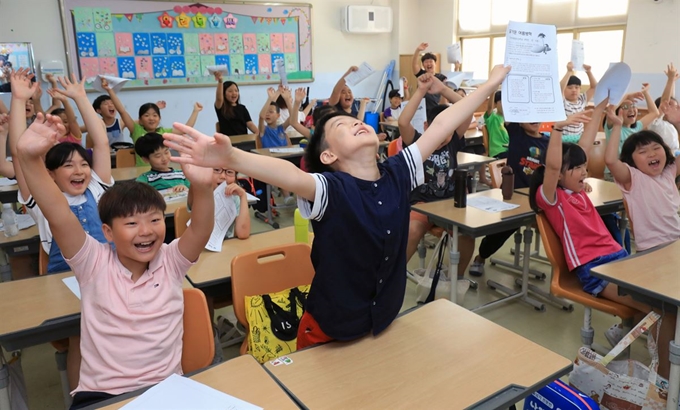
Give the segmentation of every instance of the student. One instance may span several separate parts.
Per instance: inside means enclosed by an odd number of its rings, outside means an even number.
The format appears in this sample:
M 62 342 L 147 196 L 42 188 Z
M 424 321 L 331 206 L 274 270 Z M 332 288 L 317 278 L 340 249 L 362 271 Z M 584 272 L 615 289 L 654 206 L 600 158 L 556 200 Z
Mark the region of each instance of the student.
M 457 158 L 458 148 L 467 128 L 467 122 L 464 122 L 423 161 L 424 177 L 424 183 L 415 188 L 410 194 L 410 204 L 436 201 L 454 197 L 454 184 L 453 173 L 457 167 Z M 399 118 L 398 124 L 403 146 L 410 146 L 422 136 L 411 124 L 413 118 L 420 103 L 428 92 L 440 94 L 451 101 L 457 103 L 463 98 L 436 78 L 432 76 L 429 88 L 419 86 Z M 411 211 L 409 218 L 409 229 L 405 260 L 409 261 L 417 249 L 418 243 L 433 226 L 426 216 L 418 212 Z M 474 238 L 467 236 L 459 236 L 459 246 L 461 255 L 457 273 L 459 278 L 463 276 L 474 250 Z M 445 103 L 428 111 L 426 127 L 434 122 L 437 117 L 449 107 Z
M 291 123 L 290 117 L 280 125 L 277 123 L 280 115 L 280 110 L 275 101 L 282 96 L 285 101 L 292 106 L 291 94 L 289 90 L 283 89 L 276 90 L 271 86 L 267 91 L 268 97 L 259 115 L 259 122 L 258 127 L 259 133 L 256 142 L 256 148 L 267 148 L 288 146 L 292 145 L 290 139 L 285 131 Z
M 453 133 L 498 86 L 510 69 L 498 66 L 492 70 L 488 82 L 480 86 L 476 92 L 443 112 L 415 143 L 382 164 L 376 163 L 379 141 L 374 129 L 344 112 L 333 112 L 320 119 L 306 152 L 306 163 L 313 174 L 307 174 L 287 161 L 249 153 L 232 148 L 228 138 L 220 134 L 209 137 L 189 127 L 178 125 L 179 130 L 190 135 L 191 139 L 165 133 L 166 145 L 185 154 L 176 161 L 204 166 L 234 168 L 253 177 L 296 193 L 302 214 L 312 220 L 315 236 L 311 257 L 316 272 L 307 301 L 306 311 L 300 322 L 297 338 L 298 348 L 330 340 L 352 340 L 369 333 L 379 334 L 392 322 L 401 308 L 406 282 L 406 250 L 410 191 L 423 182 L 422 162 Z M 428 88 L 432 79 L 429 74 L 419 79 L 419 87 Z
M 247 109 L 244 105 L 240 104 L 240 93 L 238 85 L 232 81 L 226 81 L 222 84 L 222 74 L 216 71 L 215 78 L 217 82 L 216 95 L 214 106 L 218 119 L 220 132 L 227 136 L 243 135 L 248 133 L 248 129 L 252 134 L 258 134 L 258 128 L 253 122 Z M 186 123 L 190 126 L 194 125 Z
M 507 158 L 510 139 L 506 129 L 503 114 L 502 98 L 501 91 L 496 91 L 493 97 L 488 99 L 486 112 L 484 114 L 484 121 L 488 134 L 489 156 L 499 159 Z
M 591 66 L 583 64 L 583 67 L 588 77 L 590 83 L 590 87 L 586 93 L 581 93 L 581 80 L 575 74 L 573 63 L 569 62 L 567 65 L 567 72 L 560 83 L 564 100 L 565 112 L 567 116 L 585 111 L 587 103 L 593 98 L 597 84 L 597 81 L 591 71 Z M 577 142 L 583 132 L 584 127 L 581 123 L 568 126 L 564 131 L 563 137 L 565 142 Z
M 663 73 L 667 75 L 667 81 L 663 91 L 662 96 L 655 100 L 655 106 L 659 109 L 660 115 L 652 121 L 648 128 L 651 131 L 653 131 L 660 135 L 666 145 L 670 148 L 673 155 L 680 155 L 680 142 L 678 137 L 678 133 L 674 126 L 665 119 L 665 111 L 669 105 L 677 105 L 678 103 L 675 98 L 675 83 L 680 77 L 677 70 L 671 62 Z
M 334 87 L 328 102 L 329 105 L 334 106 L 339 110 L 348 113 L 356 118 L 363 120 L 365 112 L 365 103 L 363 98 L 361 101 L 354 99 L 352 91 L 346 83 L 345 79 L 349 74 L 358 70 L 358 66 L 351 66 L 346 72 L 338 81 Z M 364 106 L 364 110 L 361 110 L 362 102 Z
M 291 112 L 295 113 L 291 119 L 290 124 L 285 130 L 286 134 L 292 133 L 294 136 L 298 134 L 292 126 L 292 124 L 296 121 L 303 124 L 307 116 L 316 103 L 315 99 L 302 111 L 298 109 L 297 111 L 293 110 L 289 100 L 288 102 L 283 96 L 283 91 L 287 89 L 290 94 L 290 89 L 279 83 L 278 91 L 280 96 L 275 100 L 276 105 L 279 109 L 279 118 L 276 124 L 281 125 L 291 117 Z
M 108 93 L 105 95 L 101 95 L 96 98 L 92 105 L 96 112 L 101 116 L 103 123 L 106 128 L 107 136 L 110 145 L 120 143 L 131 142 L 131 138 L 126 138 L 123 132 L 126 128 L 131 135 L 134 130 L 134 121 L 126 123 L 123 119 L 122 125 L 118 115 L 118 111 L 116 107 L 122 105 L 117 95 L 108 84 L 107 79 L 101 78 L 102 88 Z
M 412 58 L 412 70 L 416 77 L 418 77 L 426 73 L 433 75 L 442 82 L 446 82 L 447 77 L 440 73 L 435 73 L 437 57 L 431 53 L 426 53 L 421 56 L 419 55 L 429 47 L 429 43 L 421 43 L 414 52 Z M 440 94 L 431 93 L 426 95 L 425 99 L 426 101 L 426 110 L 428 111 L 433 108 L 442 103 L 446 103 L 446 101 L 442 99 Z
M 9 115 L 4 113 L 0 113 L 0 175 L 9 178 L 14 178 L 15 176 L 13 165 L 11 162 L 7 161 L 7 154 L 6 149 L 8 140 L 9 126 Z
M 149 164 L 151 169 L 139 176 L 136 180 L 150 185 L 157 190 L 171 189 L 175 192 L 181 192 L 189 189 L 189 182 L 186 178 L 182 170 L 176 170 L 169 166 L 171 154 L 169 149 L 163 145 L 163 136 L 157 133 L 147 133 L 146 135 L 138 139 L 135 145 L 135 152 L 142 158 L 144 162 Z
M 403 101 L 402 97 L 399 92 L 399 90 L 391 90 L 388 95 L 390 103 L 390 107 L 386 108 L 383 113 L 384 121 L 397 121 L 403 109 L 402 101 Z M 408 101 L 409 94 L 408 89 L 405 84 L 405 96 Z
M 680 198 L 675 182 L 680 173 L 672 153 L 657 133 L 644 130 L 631 135 L 623 145 L 619 159 L 617 153 L 618 142 L 623 122 L 622 113 L 615 114 L 611 105 L 607 111 L 607 118 L 612 125 L 612 132 L 605 153 L 605 161 L 615 181 L 620 188 L 627 203 L 627 208 L 635 227 L 635 241 L 637 251 L 642 251 L 680 239 L 680 217 L 677 212 L 680 207 Z
M 300 123 L 291 122 L 291 126 L 305 138 L 309 139 L 313 134 L 315 128 L 315 124 L 324 116 L 332 112 L 337 111 L 336 107 L 328 104 L 315 107 L 312 113 L 312 121 L 309 129 Z M 298 88 L 295 92 L 294 109 L 300 105 L 306 96 L 306 90 L 303 88 Z M 304 158 L 301 163 L 304 161 Z
M 58 143 L 68 142 L 82 145 L 82 134 L 73 109 L 68 100 L 68 98 L 59 93 L 57 88 L 52 88 L 48 90 L 48 94 L 56 101 L 60 102 L 63 106 L 63 108 L 57 108 L 47 111 L 51 114 L 60 118 L 65 129 L 65 134 L 58 138 Z
M 659 112 L 649 92 L 649 84 L 644 83 L 642 91 L 626 95 L 621 103 L 616 109 L 616 116 L 621 110 L 623 118 L 623 125 L 621 129 L 621 136 L 618 148 L 618 153 L 620 153 L 623 144 L 629 136 L 644 129 L 647 129 L 653 120 L 659 116 Z M 638 121 L 638 112 L 635 101 L 640 99 L 644 99 L 648 108 L 648 113 Z M 608 117 L 604 122 L 604 131 L 608 142 L 612 131 L 612 125 Z
M 530 190 L 530 203 L 535 212 L 543 212 L 557 235 L 561 239 L 568 268 L 579 278 L 585 292 L 628 306 L 639 311 L 641 316 L 651 311 L 651 307 L 634 300 L 629 296 L 619 296 L 618 286 L 591 275 L 591 268 L 626 257 L 627 253 L 611 236 L 588 196 L 583 192 L 587 175 L 587 157 L 596 133 L 585 131 L 578 145 L 562 142 L 562 129 L 565 123 L 557 123 L 553 129 L 545 161 L 545 167 L 541 167 L 533 175 Z M 675 318 L 666 314 L 662 321 L 658 343 L 659 353 L 659 362 L 658 373 L 667 379 L 669 371 L 669 345 L 675 325 Z M 607 331 L 607 337 L 610 343 L 618 342 L 625 334 L 620 327 L 614 327 Z M 597 127 L 607 98 L 593 114 L 591 122 Z
M 42 207 L 62 251 L 78 281 L 82 297 L 81 347 L 82 361 L 79 385 L 73 392 L 72 409 L 78 409 L 120 394 L 158 383 L 172 374 L 181 374 L 183 304 L 182 283 L 187 270 L 198 258 L 213 230 L 212 170 L 189 165 L 184 169 L 193 184 L 195 217 L 183 235 L 169 245 L 163 244 L 165 234 L 164 213 L 166 206 L 162 196 L 147 185 L 136 182 L 124 182 L 113 187 L 102 196 L 99 207 L 105 237 L 116 246 L 102 244 L 86 233 L 49 176 L 41 157 L 54 143 L 61 126 L 53 117 L 43 118 L 41 114 L 36 121 L 20 138 L 17 149 L 22 167 L 31 171 L 26 173 L 26 183 L 35 194 L 35 200 Z M 131 293 L 141 302 L 130 301 Z M 144 329 L 144 337 L 140 337 L 140 329 Z

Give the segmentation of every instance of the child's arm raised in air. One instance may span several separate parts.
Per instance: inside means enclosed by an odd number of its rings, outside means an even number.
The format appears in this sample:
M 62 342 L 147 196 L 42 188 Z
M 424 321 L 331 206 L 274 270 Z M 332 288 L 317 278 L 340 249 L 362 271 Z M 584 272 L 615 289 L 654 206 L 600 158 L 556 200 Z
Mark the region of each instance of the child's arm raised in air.
M 305 88 L 300 87 L 295 90 L 295 98 L 292 111 L 297 112 L 302 102 L 306 96 L 306 92 Z M 299 133 L 304 137 L 309 139 L 311 136 L 310 130 L 307 128 L 296 119 L 295 121 L 291 121 L 290 125 Z M 310 103 L 307 108 L 311 107 L 313 105 Z
M 345 77 L 351 73 L 358 70 L 358 66 L 351 66 L 346 72 L 338 81 L 334 87 L 331 95 L 329 99 L 329 105 L 335 105 L 339 102 L 342 90 L 346 84 Z
M 645 99 L 647 107 L 648 113 L 639 120 L 642 122 L 643 129 L 647 129 L 651 122 L 659 116 L 659 111 L 649 91 L 649 83 L 643 83 L 642 93 Z
M 309 103 L 302 111 L 306 119 L 306 117 L 311 113 L 313 108 L 316 107 L 317 103 L 317 99 L 312 99 Z M 306 89 L 301 87 L 301 88 L 305 93 L 305 97 L 306 95 Z M 302 100 L 299 102 L 302 103 Z M 304 96 L 303 99 L 304 101 Z
M 49 175 L 45 165 L 43 157 L 57 142 L 57 136 L 63 132 L 64 128 L 57 117 L 49 116 L 38 113 L 36 118 L 32 125 L 22 134 L 17 143 L 18 160 L 21 164 L 21 168 L 26 170 L 25 175 L 25 180 L 31 191 L 35 200 L 48 222 L 55 241 L 56 240 L 65 259 L 69 259 L 76 255 L 85 243 L 86 235 L 76 216 L 71 210 L 66 198 Z
M 234 222 L 234 235 L 240 239 L 247 239 L 250 235 L 251 224 L 250 221 L 250 215 L 248 209 L 248 199 L 245 190 L 237 183 L 233 183 L 226 186 L 225 194 L 226 196 L 234 195 L 238 195 L 240 199 L 240 206 L 239 213 Z
M 365 121 L 365 117 L 366 107 L 368 103 L 371 100 L 368 98 L 361 98 L 359 109 L 357 113 L 357 118 L 361 121 Z
M 265 117 L 269 108 L 271 104 L 277 100 L 280 94 L 278 90 L 274 89 L 273 87 L 269 87 L 267 90 L 268 97 L 263 106 L 259 114 L 258 131 L 258 135 L 256 139 L 256 148 L 261 148 L 261 138 L 264 134 L 266 128 Z
M 449 87 L 445 85 L 437 78 L 433 76 L 433 84 L 429 92 L 439 94 L 443 97 L 448 101 L 452 103 L 456 103 L 464 98 L 459 94 Z M 455 130 L 459 138 L 464 138 L 465 132 L 471 127 L 471 123 L 470 121 L 464 122 Z M 493 92 L 490 97 L 492 99 Z M 474 124 L 473 128 L 477 126 Z
M 597 80 L 592 73 L 590 65 L 583 64 L 583 67 L 588 77 L 590 86 L 589 87 L 589 88 L 586 92 L 586 101 L 590 101 L 593 97 L 597 86 Z
M 43 113 L 44 115 L 45 111 L 42 106 L 41 99 L 43 92 L 41 83 L 38 81 L 36 81 L 37 87 L 35 92 L 32 98 L 34 105 L 34 109 L 35 113 Z
M 101 80 L 102 88 L 107 92 L 110 97 L 113 104 L 116 110 L 120 115 L 124 126 L 132 133 L 134 129 L 135 125 L 135 121 L 125 108 L 123 104 L 115 91 L 109 86 L 107 81 L 103 77 Z
M 93 169 L 104 183 L 109 184 L 111 180 L 111 170 L 110 149 L 105 127 L 101 119 L 92 106 L 87 97 L 84 86 L 85 82 L 85 77 L 79 81 L 73 73 L 70 80 L 68 77 L 61 77 L 58 79 L 64 90 L 56 89 L 56 92 L 66 97 L 73 99 L 83 117 L 84 122 L 89 131 L 87 136 L 93 141 L 93 157 L 92 159 Z
M 17 142 L 26 129 L 25 105 L 31 98 L 38 87 L 37 83 L 32 83 L 31 80 L 33 76 L 28 69 L 20 69 L 10 74 L 12 95 L 10 106 L 9 139 L 10 152 L 13 158 L 13 165 L 20 194 L 24 199 L 28 199 L 31 193 L 28 186 L 25 181 L 21 166 L 17 158 Z
M 174 128 L 189 136 L 164 133 L 165 145 L 186 155 L 181 157 L 172 157 L 171 160 L 184 164 L 194 164 L 202 167 L 235 169 L 256 179 L 292 192 L 309 201 L 313 201 L 316 190 L 316 183 L 314 178 L 288 161 L 267 156 L 245 152 L 232 147 L 229 137 L 217 132 L 213 138 L 183 124 L 175 123 Z
M 412 71 L 413 75 L 415 75 L 422 70 L 420 58 L 420 53 L 424 51 L 428 48 L 429 44 L 424 42 L 417 47 L 412 56 L 412 62 L 411 60 L 412 67 Z
M 511 68 L 497 65 L 490 72 L 488 81 L 483 84 L 473 93 L 440 113 L 428 127 L 420 138 L 416 142 L 421 153 L 423 161 L 429 157 L 436 148 L 442 144 L 459 126 L 463 125 L 467 126 L 474 112 L 498 87 L 505 78 Z
M 286 104 L 289 114 L 288 118 L 281 124 L 284 130 L 288 128 L 293 121 L 298 122 L 298 118 L 299 106 L 294 111 L 294 103 L 291 92 L 289 88 L 283 88 L 280 95 L 282 96 Z M 289 143 L 290 146 L 290 140 Z
M 191 127 L 195 125 L 198 115 L 203 108 L 202 104 L 198 103 L 200 102 L 195 102 L 193 108 L 192 112 L 189 118 L 185 124 Z
M 223 73 L 217 72 L 214 75 L 216 82 L 217 80 L 216 95 L 215 102 L 214 104 L 215 108 L 219 109 L 223 107 L 224 101 L 224 94 L 222 74 Z
M 614 106 L 609 106 L 606 111 L 608 121 L 612 124 L 612 129 L 609 140 L 606 147 L 605 154 L 605 162 L 615 180 L 627 190 L 630 190 L 631 177 L 630 170 L 619 158 L 618 150 L 623 122 L 623 116 L 621 110 L 617 116 Z
M 9 116 L 6 114 L 0 113 L 0 175 L 5 177 L 12 178 L 16 175 L 12 163 L 7 161 L 6 156 L 7 158 L 6 148 L 8 136 L 9 128 Z
M 189 164 L 183 164 L 182 169 L 190 184 L 193 198 L 192 203 L 192 219 L 191 223 L 179 239 L 178 247 L 181 254 L 189 261 L 196 261 L 209 239 L 214 227 L 214 201 L 212 185 L 213 175 L 213 170 L 210 168 L 205 168 Z M 178 129 L 176 123 L 174 128 Z
M 609 99 L 607 96 L 602 102 L 595 107 L 590 118 L 586 115 L 583 122 L 585 125 L 583 133 L 579 140 L 578 144 L 584 151 L 587 157 L 592 148 L 601 124 L 602 116 L 607 106 Z
M 8 114 L 9 111 L 6 106 L 2 100 L 0 100 L 0 114 Z
M 66 97 L 59 93 L 57 88 L 52 88 L 48 90 L 48 94 L 52 97 L 53 101 L 59 101 L 64 109 L 64 113 L 68 120 L 69 126 L 67 130 L 73 137 L 79 140 L 82 138 L 82 133 L 76 117 L 75 112 L 73 108 Z M 47 113 L 52 113 L 49 109 Z
M 408 104 L 403 109 L 398 119 L 398 124 L 401 138 L 404 146 L 407 146 L 413 143 L 416 131 L 411 122 L 422 100 L 433 83 L 431 74 L 426 73 L 417 78 L 417 87 Z
M 670 63 L 664 73 L 667 77 L 667 81 L 662 94 L 661 98 L 661 102 L 668 101 L 675 96 L 675 82 L 680 78 L 680 74 L 678 74 L 678 70 L 674 67 L 673 63 Z
M 573 67 L 573 63 L 570 61 L 567 65 L 567 71 L 564 76 L 560 81 L 560 90 L 561 88 L 563 99 L 568 82 L 569 78 L 574 74 Z
M 62 99 L 56 98 L 51 90 L 57 89 L 57 82 L 52 74 L 46 74 L 46 78 L 52 87 L 47 91 L 52 98 L 52 104 L 45 113 L 50 113 L 55 110 L 62 107 Z

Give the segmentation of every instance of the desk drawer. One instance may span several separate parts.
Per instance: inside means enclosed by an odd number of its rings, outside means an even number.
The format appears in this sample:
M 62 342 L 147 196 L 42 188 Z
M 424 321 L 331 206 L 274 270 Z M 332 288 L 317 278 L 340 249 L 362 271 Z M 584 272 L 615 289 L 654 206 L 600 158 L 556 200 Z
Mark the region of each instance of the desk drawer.
M 40 242 L 39 238 L 35 238 L 29 242 L 26 242 L 13 246 L 3 248 L 9 257 L 16 256 L 32 254 L 37 254 L 39 251 Z

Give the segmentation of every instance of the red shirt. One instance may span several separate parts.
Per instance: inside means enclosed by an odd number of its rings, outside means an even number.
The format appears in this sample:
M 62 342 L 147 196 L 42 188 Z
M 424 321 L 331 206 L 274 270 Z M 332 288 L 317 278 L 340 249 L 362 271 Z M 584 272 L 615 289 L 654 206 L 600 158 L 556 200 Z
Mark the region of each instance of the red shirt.
M 556 200 L 552 204 L 545 196 L 541 185 L 536 194 L 537 204 L 545 214 L 552 227 L 560 238 L 562 243 L 566 261 L 569 269 L 572 270 L 593 260 L 598 257 L 611 254 L 620 251 L 621 247 L 612 237 L 594 206 L 585 192 L 574 193 L 559 187 L 556 191 Z

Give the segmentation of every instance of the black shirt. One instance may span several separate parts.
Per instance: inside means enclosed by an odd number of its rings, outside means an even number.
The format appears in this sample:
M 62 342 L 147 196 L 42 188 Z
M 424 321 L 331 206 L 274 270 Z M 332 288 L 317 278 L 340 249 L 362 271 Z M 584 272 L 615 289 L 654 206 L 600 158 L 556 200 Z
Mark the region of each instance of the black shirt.
M 246 107 L 242 104 L 238 104 L 232 108 L 233 117 L 226 117 L 223 112 L 221 106 L 220 108 L 214 107 L 218 118 L 220 133 L 228 136 L 243 135 L 248 133 L 247 123 L 252 121 L 249 113 Z M 226 100 L 223 104 L 227 104 Z
M 430 110 L 438 105 L 441 99 L 441 94 L 434 94 L 428 93 L 425 95 L 426 105 L 426 109 L 429 113 Z M 447 77 L 440 73 L 435 73 L 434 76 L 442 82 L 446 81 Z M 416 78 L 426 73 L 425 69 L 421 69 L 416 75 Z
M 540 138 L 529 136 L 519 123 L 507 123 L 506 126 L 509 136 L 509 145 L 508 150 L 507 165 L 513 169 L 514 175 L 514 188 L 525 188 L 530 186 L 531 176 L 536 169 L 543 164 L 549 141 L 549 137 L 541 134 Z
M 413 190 L 410 195 L 410 201 L 412 205 L 419 202 L 431 202 L 444 199 L 452 198 L 454 193 L 454 184 L 453 173 L 457 165 L 457 155 L 460 139 L 455 131 L 452 139 L 447 145 L 435 151 L 423 162 L 424 178 L 424 183 Z M 419 132 L 415 130 L 414 143 L 422 136 Z

